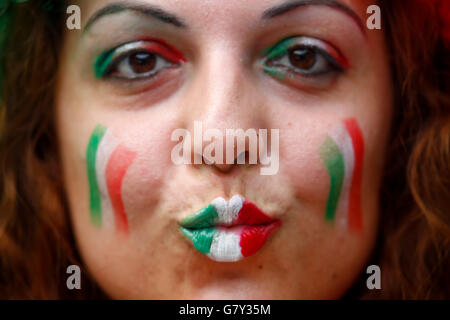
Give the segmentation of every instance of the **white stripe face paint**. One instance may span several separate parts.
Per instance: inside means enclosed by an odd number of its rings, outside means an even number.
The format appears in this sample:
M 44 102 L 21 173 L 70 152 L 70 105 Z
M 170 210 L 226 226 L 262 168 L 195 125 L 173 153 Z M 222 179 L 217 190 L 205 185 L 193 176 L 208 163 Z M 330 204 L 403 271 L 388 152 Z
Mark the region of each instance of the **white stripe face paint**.
M 217 223 L 226 224 L 232 223 L 228 214 L 228 204 L 227 200 L 221 197 L 219 197 L 215 199 L 210 203 L 215 207 L 218 216 L 216 219 Z
M 239 212 L 243 206 L 244 200 L 244 198 L 239 195 L 234 195 L 229 201 L 228 205 L 229 215 L 231 216 L 232 220 L 233 221 L 237 221 L 239 213 Z
M 116 139 L 108 128 L 100 143 L 97 153 L 97 161 L 96 165 L 97 179 L 101 196 L 102 214 L 102 224 L 107 228 L 114 228 L 114 213 L 108 191 L 106 182 L 106 178 L 105 174 L 107 165 L 111 155 L 118 145 L 119 145 Z
M 333 139 L 340 149 L 344 160 L 345 172 L 339 203 L 337 209 L 335 221 L 339 224 L 343 226 L 347 225 L 348 216 L 349 198 L 349 194 L 351 186 L 354 167 L 354 155 L 353 146 L 351 138 L 348 134 L 344 126 L 339 126 L 339 128 L 328 135 Z
M 243 257 L 241 253 L 240 240 L 243 227 L 236 227 L 234 231 L 226 230 L 222 228 L 218 228 L 213 238 L 208 256 L 212 259 L 216 261 L 223 262 L 234 262 L 242 259 Z
M 237 222 L 239 212 L 243 206 L 244 198 L 238 195 L 234 195 L 227 203 L 227 200 L 221 197 L 214 199 L 211 203 L 215 208 L 218 214 L 217 221 L 218 224 L 226 225 L 230 225 L 234 222 Z

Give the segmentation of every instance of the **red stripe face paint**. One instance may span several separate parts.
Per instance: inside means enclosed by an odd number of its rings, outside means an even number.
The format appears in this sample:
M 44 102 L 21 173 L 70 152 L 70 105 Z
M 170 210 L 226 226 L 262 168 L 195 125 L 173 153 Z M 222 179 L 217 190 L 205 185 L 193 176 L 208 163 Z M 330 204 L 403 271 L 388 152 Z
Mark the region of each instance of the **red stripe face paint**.
M 240 241 L 241 252 L 244 257 L 248 257 L 254 254 L 264 245 L 267 240 L 268 236 L 276 229 L 280 226 L 280 221 L 276 221 L 276 222 L 264 225 L 260 227 L 252 226 L 254 225 L 246 226 L 242 231 Z
M 270 222 L 274 220 L 273 219 L 269 217 L 260 210 L 256 205 L 249 201 L 245 200 L 241 209 L 239 212 L 237 221 L 241 224 L 255 225 L 258 224 L 265 224 Z
M 348 221 L 350 229 L 357 232 L 362 230 L 361 194 L 362 176 L 363 169 L 364 147 L 364 141 L 362 131 L 354 118 L 343 120 L 348 133 L 351 138 L 354 152 L 354 168 L 352 182 L 350 191 L 349 210 L 349 214 Z
M 149 42 L 149 43 L 147 48 L 152 51 L 159 54 L 163 57 L 174 63 L 183 63 L 187 61 L 182 52 L 181 52 L 174 47 L 169 44 L 164 40 L 162 39 L 145 36 L 140 38 L 143 41 Z
M 128 223 L 122 197 L 122 183 L 127 170 L 132 163 L 137 153 L 131 151 L 120 144 L 114 151 L 109 160 L 106 170 L 106 182 L 114 213 L 116 229 L 121 232 L 128 233 Z
M 258 252 L 266 242 L 270 234 L 281 226 L 281 222 L 266 215 L 254 204 L 245 200 L 241 196 L 235 195 L 228 201 L 220 197 L 213 200 L 210 205 L 187 217 L 181 222 L 180 227 L 182 232 L 187 238 L 191 240 L 197 250 L 206 255 L 213 260 L 224 262 L 234 262 L 250 256 Z
M 350 231 L 358 233 L 362 231 L 361 190 L 364 152 L 364 141 L 362 132 L 357 122 L 354 118 L 344 119 L 341 125 L 329 134 L 320 148 L 320 154 L 330 176 L 330 188 L 325 215 L 327 221 L 334 221 L 337 212 L 342 212 L 346 214 L 347 224 Z
M 136 157 L 136 153 L 121 145 L 111 131 L 111 130 L 101 126 L 97 126 L 92 135 L 89 143 L 87 160 L 88 166 L 88 172 L 90 188 L 91 214 L 95 219 L 90 218 L 97 227 L 101 227 L 106 222 L 110 220 L 104 218 L 110 216 L 114 222 L 116 231 L 127 235 L 129 229 L 127 217 L 122 196 L 122 184 L 127 171 Z

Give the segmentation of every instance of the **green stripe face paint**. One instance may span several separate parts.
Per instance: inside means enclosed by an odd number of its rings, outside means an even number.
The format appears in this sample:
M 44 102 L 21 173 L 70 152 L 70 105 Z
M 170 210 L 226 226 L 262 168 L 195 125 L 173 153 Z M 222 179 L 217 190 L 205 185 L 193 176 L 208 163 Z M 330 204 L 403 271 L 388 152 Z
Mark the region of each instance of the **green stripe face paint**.
M 181 227 L 182 233 L 193 242 L 194 247 L 199 251 L 204 254 L 209 254 L 210 252 L 211 244 L 214 236 L 216 232 L 215 228 L 192 229 L 184 228 L 186 227 Z
M 284 80 L 286 76 L 286 72 L 281 70 L 278 68 L 268 66 L 264 66 L 263 69 L 265 73 L 279 80 Z
M 99 124 L 94 130 L 88 143 L 86 160 L 87 162 L 87 169 L 89 185 L 90 205 L 90 215 L 92 223 L 96 226 L 100 228 L 102 219 L 101 210 L 101 199 L 100 192 L 97 179 L 96 164 L 97 160 L 97 153 L 99 145 L 107 129 Z
M 218 214 L 214 206 L 210 204 L 206 207 L 201 209 L 200 210 L 184 219 L 181 223 L 182 225 L 181 229 L 183 234 L 193 242 L 195 248 L 204 254 L 209 254 L 212 240 L 216 231 L 216 229 L 209 226 L 213 225 L 218 217 Z
M 186 218 L 182 221 L 182 225 L 187 228 L 191 227 L 195 225 L 198 228 L 202 228 L 207 227 L 213 224 L 218 217 L 217 211 L 216 210 L 214 206 L 210 204 L 206 207 L 200 210 L 194 214 Z
M 280 80 L 284 80 L 286 76 L 287 72 L 283 70 L 278 67 L 267 65 L 266 62 L 281 57 L 286 54 L 291 45 L 296 41 L 296 37 L 292 37 L 283 40 L 272 46 L 265 48 L 259 55 L 264 58 L 262 61 L 263 71 L 267 74 Z
M 111 61 L 114 55 L 114 50 L 110 50 L 102 54 L 95 60 L 94 65 L 94 71 L 96 78 L 100 78 L 104 76 L 104 75 L 111 63 Z
M 260 54 L 260 56 L 262 56 L 269 60 L 271 59 L 275 59 L 286 54 L 292 43 L 294 43 L 297 37 L 291 37 L 281 41 L 276 44 L 264 49 Z
M 328 170 L 330 178 L 330 188 L 329 195 L 326 208 L 326 212 L 325 216 L 326 220 L 334 220 L 335 213 L 336 211 L 339 198 L 341 191 L 345 173 L 345 169 L 343 157 L 341 152 L 339 148 L 335 142 L 328 136 L 325 141 L 320 148 L 320 153 L 323 160 Z

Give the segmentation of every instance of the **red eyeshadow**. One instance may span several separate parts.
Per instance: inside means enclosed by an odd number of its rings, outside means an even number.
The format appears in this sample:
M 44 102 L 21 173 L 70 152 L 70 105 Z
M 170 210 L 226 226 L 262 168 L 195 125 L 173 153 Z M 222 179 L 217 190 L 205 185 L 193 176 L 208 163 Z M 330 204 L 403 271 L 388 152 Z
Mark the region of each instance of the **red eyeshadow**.
M 168 44 L 165 40 L 157 38 L 149 37 L 140 37 L 141 41 L 150 41 L 146 46 L 147 49 L 161 55 L 164 58 L 174 63 L 186 62 L 184 55 L 178 50 L 174 47 Z

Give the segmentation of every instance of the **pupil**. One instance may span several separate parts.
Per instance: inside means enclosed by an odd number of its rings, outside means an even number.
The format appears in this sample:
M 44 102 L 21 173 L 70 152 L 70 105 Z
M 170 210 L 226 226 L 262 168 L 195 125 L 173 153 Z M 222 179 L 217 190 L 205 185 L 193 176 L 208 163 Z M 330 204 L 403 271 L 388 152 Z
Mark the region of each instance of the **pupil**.
M 156 64 L 156 57 L 154 54 L 147 52 L 139 52 L 130 56 L 129 61 L 131 67 L 134 73 L 145 73 L 150 71 L 153 70 Z
M 290 63 L 294 66 L 300 69 L 303 69 L 308 70 L 312 68 L 316 62 L 316 55 L 314 51 L 308 48 L 300 47 L 295 47 L 289 50 L 289 55 Z

